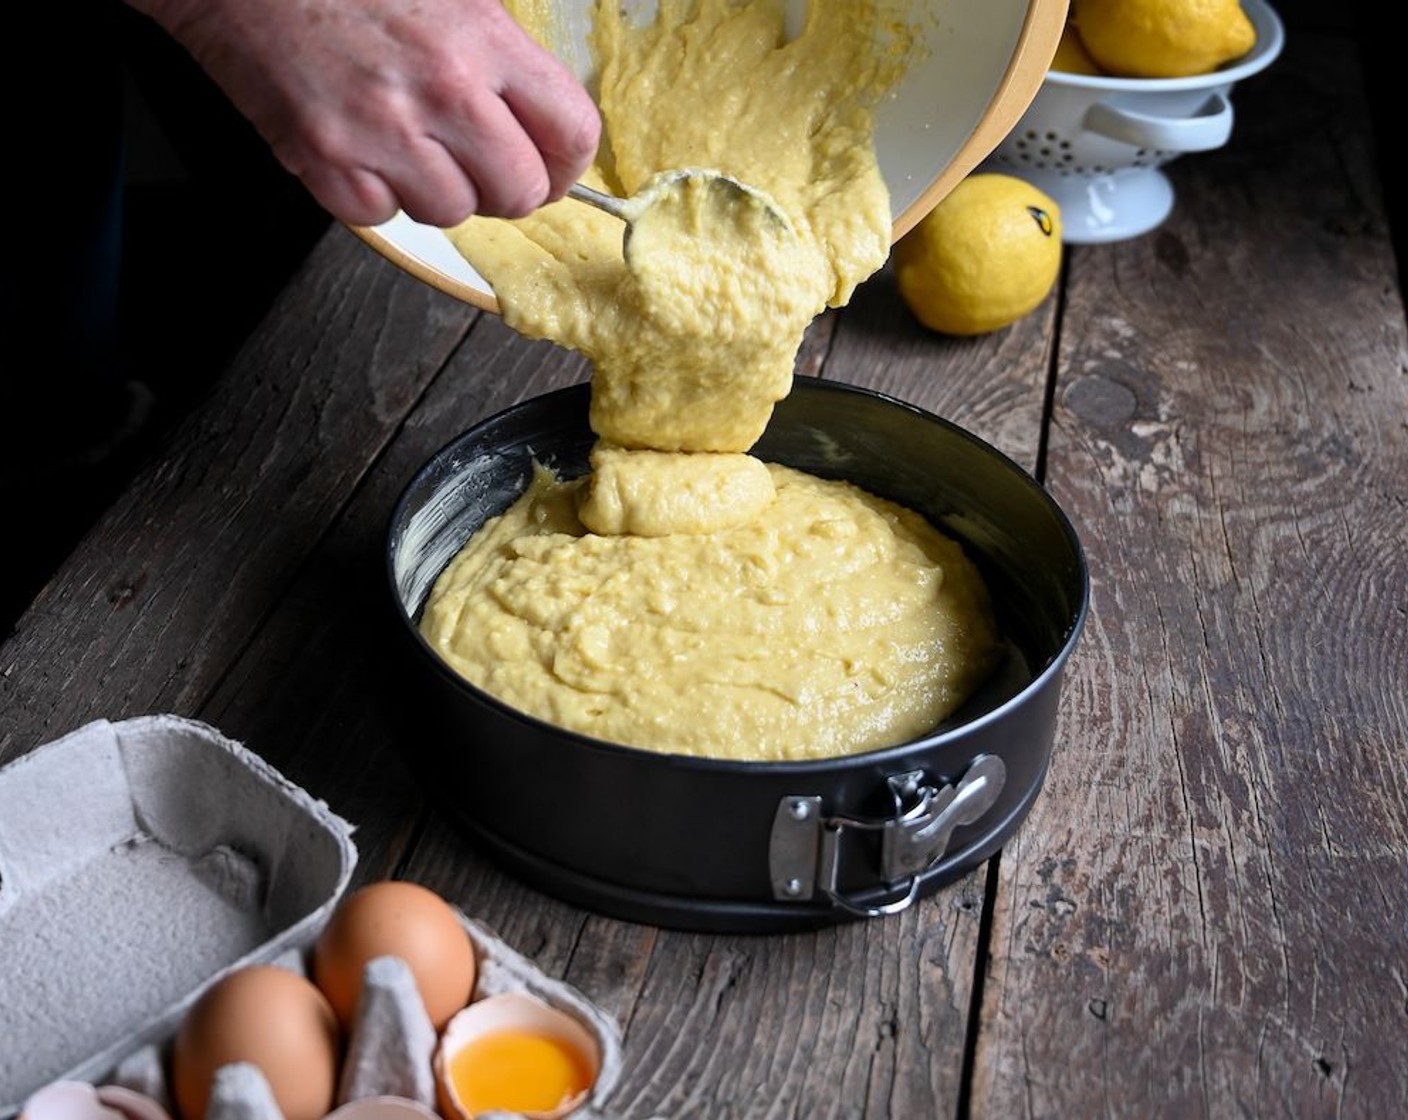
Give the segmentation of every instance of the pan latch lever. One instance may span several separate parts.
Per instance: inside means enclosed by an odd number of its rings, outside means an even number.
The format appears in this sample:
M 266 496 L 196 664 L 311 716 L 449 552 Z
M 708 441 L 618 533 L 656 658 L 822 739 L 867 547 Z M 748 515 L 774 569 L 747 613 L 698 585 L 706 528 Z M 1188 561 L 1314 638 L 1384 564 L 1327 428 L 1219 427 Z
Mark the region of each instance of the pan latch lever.
M 893 815 L 870 818 L 826 814 L 819 796 L 788 795 L 779 802 L 770 839 L 769 860 L 774 898 L 785 901 L 810 901 L 818 892 L 846 911 L 866 917 L 895 913 L 908 907 L 918 895 L 923 873 L 943 857 L 955 828 L 976 822 L 996 801 L 1006 780 L 1004 761 L 992 754 L 974 757 L 958 781 L 938 788 L 925 782 L 922 769 L 893 775 L 886 779 L 894 804 Z M 891 894 L 881 902 L 862 902 L 841 892 L 839 882 L 843 836 L 850 832 L 880 833 L 880 882 Z

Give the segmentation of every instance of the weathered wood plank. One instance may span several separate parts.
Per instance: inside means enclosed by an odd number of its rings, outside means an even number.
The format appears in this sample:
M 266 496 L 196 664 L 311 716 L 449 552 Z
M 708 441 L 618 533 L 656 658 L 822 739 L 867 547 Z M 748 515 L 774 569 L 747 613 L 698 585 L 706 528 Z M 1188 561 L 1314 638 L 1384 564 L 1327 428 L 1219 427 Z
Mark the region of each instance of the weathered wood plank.
M 200 713 L 201 717 L 247 743 L 296 782 L 303 784 L 357 826 L 358 881 L 393 875 L 425 813 L 423 792 L 406 764 L 418 727 L 400 687 L 402 638 L 394 632 L 391 595 L 385 574 L 386 534 L 393 506 L 414 474 L 438 449 L 480 419 L 517 401 L 585 378 L 585 361 L 561 348 L 524 342 L 495 316 L 482 316 L 448 360 L 291 585 Z
M 1054 293 L 1036 310 L 1001 331 L 972 338 L 947 337 L 925 329 L 903 304 L 889 265 L 859 288 L 851 305 L 842 312 L 843 327 L 827 355 L 824 377 L 861 385 L 914 404 L 957 424 L 997 447 L 1031 473 L 1036 470 L 1043 422 L 1044 389 L 1050 365 L 1058 300 Z
M 405 872 L 447 894 L 552 974 L 564 977 L 614 1015 L 625 1031 L 626 1065 L 611 1104 L 621 1117 L 866 1117 L 954 1115 L 959 1088 L 964 1033 L 982 906 L 981 872 L 896 917 L 802 934 L 758 936 L 712 936 L 671 931 L 594 916 L 524 887 L 497 872 L 437 817 Z
M 0 762 L 97 717 L 117 718 L 154 711 L 195 712 L 288 586 L 291 579 L 476 313 L 404 275 L 340 227 L 324 239 L 203 408 L 176 435 L 172 446 L 92 530 L 0 649 Z
M 1171 164 L 1179 201 L 1168 224 L 1144 239 L 1072 253 L 1049 465 L 1049 485 L 1084 533 L 1094 582 L 1093 616 L 1072 667 L 1048 791 L 1001 858 L 989 979 L 977 1052 L 973 1112 L 987 1116 L 1395 1116 L 1408 1109 L 1408 667 L 1408 345 L 1353 57 L 1340 42 L 1312 37 L 1289 43 L 1285 61 L 1237 91 L 1238 128 L 1228 148 Z
M 1031 470 L 1040 463 L 1042 381 L 1063 311 L 1049 481 L 1085 538 L 1095 577 L 1095 611 L 1070 673 L 1052 775 L 1031 816 L 1003 852 L 971 1102 L 976 1115 L 1395 1115 L 1407 1106 L 1408 794 L 1404 665 L 1408 663 L 1404 323 L 1353 83 L 1353 62 L 1329 44 L 1291 44 L 1297 63 L 1240 90 L 1234 146 L 1174 165 L 1180 207 L 1165 231 L 1131 244 L 1073 252 L 1067 295 L 1002 334 L 965 342 L 928 335 L 908 318 L 883 273 L 810 332 L 800 368 L 910 399 L 979 433 Z M 627 1030 L 628 1065 L 616 1100 L 624 1116 L 952 1116 L 964 1101 L 962 1054 L 975 973 L 987 964 L 979 929 L 986 869 L 895 918 L 789 937 L 702 937 L 599 918 L 541 895 L 501 873 L 434 812 L 400 761 L 405 745 L 372 616 L 344 606 L 380 598 L 384 520 L 405 479 L 443 442 L 487 413 L 585 374 L 579 359 L 524 339 L 415 283 L 336 230 L 175 448 L 182 470 L 153 469 L 90 537 L 0 651 L 0 761 L 88 718 L 166 709 L 200 715 L 247 742 L 358 825 L 361 880 L 393 872 L 430 883 L 616 1014 Z
M 964 1103 L 969 1006 L 986 951 L 978 930 L 989 870 L 985 866 L 939 894 L 916 912 L 815 935 L 819 940 L 858 940 L 865 964 L 852 969 L 838 999 L 856 1008 L 857 1028 L 829 1033 L 812 1023 L 803 994 L 818 986 L 835 987 L 835 973 L 795 980 L 775 1036 L 790 1040 L 789 1022 L 801 1022 L 800 1034 L 817 1043 L 797 1059 L 798 1089 L 765 1080 L 754 1086 L 745 1082 L 726 1098 L 686 1097 L 675 1116 L 758 1115 L 757 1102 L 783 1100 L 797 1105 L 778 1116 L 931 1117 L 959 1115 Z M 943 416 L 990 442 L 1029 471 L 1035 471 L 1040 450 L 1045 391 L 1057 301 L 1054 296 L 1033 313 L 1002 331 L 968 340 L 927 331 L 904 306 L 888 266 L 858 289 L 850 306 L 835 314 L 838 324 L 819 372 L 824 377 L 874 389 Z M 752 1013 L 768 1023 L 767 1004 Z M 873 1009 L 877 1003 L 887 1010 L 876 1020 Z M 758 1037 L 775 1037 L 771 1028 Z

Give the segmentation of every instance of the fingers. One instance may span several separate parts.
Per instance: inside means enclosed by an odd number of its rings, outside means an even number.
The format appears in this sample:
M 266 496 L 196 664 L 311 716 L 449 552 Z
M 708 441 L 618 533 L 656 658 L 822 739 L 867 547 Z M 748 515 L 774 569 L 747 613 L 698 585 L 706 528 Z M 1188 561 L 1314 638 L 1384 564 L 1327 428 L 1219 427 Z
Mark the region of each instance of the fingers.
M 317 200 L 337 218 L 352 225 L 374 225 L 390 219 L 399 209 L 418 222 L 443 227 L 456 225 L 475 214 L 511 218 L 523 216 L 561 195 L 587 168 L 596 154 L 601 128 L 599 110 L 578 80 L 526 36 L 497 53 L 504 74 L 480 70 L 468 75 L 458 65 L 423 74 L 415 89 L 387 92 L 383 102 L 363 92 L 358 126 L 338 132 L 307 126 L 297 134 L 304 151 L 285 160 Z
M 521 73 L 511 79 L 504 91 L 504 102 L 538 149 L 549 181 L 548 198 L 558 199 L 572 183 L 580 179 L 596 155 L 601 135 L 600 111 L 580 83 L 552 60 L 554 64 L 545 74 Z
M 462 122 L 456 131 L 441 127 L 446 139 L 423 134 L 375 154 L 368 145 L 350 159 L 375 159 L 371 166 L 351 166 L 348 159 L 316 159 L 305 162 L 301 178 L 320 203 L 342 220 L 364 225 L 380 224 L 401 210 L 420 223 L 442 227 L 454 226 L 476 214 L 509 218 L 525 216 L 549 201 L 552 184 L 545 156 L 506 105 L 498 99 Z
M 212 0 L 185 10 L 190 18 L 166 23 L 264 137 L 282 163 L 334 218 L 353 226 L 379 225 L 400 211 L 425 224 L 448 228 L 475 214 L 517 218 L 561 195 L 593 159 L 601 130 L 598 110 L 579 81 L 510 17 L 499 0 L 300 0 Z
M 570 183 L 581 176 L 596 154 L 601 129 L 600 112 L 578 79 L 499 9 L 502 20 L 486 20 L 478 27 L 478 66 L 471 71 L 451 68 L 429 89 L 430 101 L 443 104 L 438 139 L 476 189 L 478 213 L 509 218 L 522 216 L 563 194 Z
M 418 138 L 405 159 L 394 161 L 379 170 L 381 180 L 388 184 L 402 210 L 418 222 L 441 227 L 456 225 L 475 213 L 484 213 L 484 195 L 479 177 L 469 174 L 439 140 L 427 136 Z
M 273 148 L 287 169 L 300 178 L 313 197 L 337 219 L 351 225 L 372 226 L 388 220 L 401 210 L 418 222 L 441 227 L 453 226 L 476 214 L 504 217 L 523 217 L 549 200 L 552 182 L 544 154 L 499 95 L 481 96 L 477 107 L 449 114 L 427 116 L 421 109 L 372 112 L 364 102 L 365 120 L 339 132 L 311 123 L 292 130 Z
M 441 143 L 446 154 L 455 160 L 464 177 L 473 184 L 477 197 L 476 213 L 501 217 L 521 217 L 548 201 L 551 184 L 546 157 L 534 137 L 529 134 L 501 96 L 490 91 L 470 100 L 463 112 L 455 115 L 452 128 L 446 127 Z
M 401 208 L 399 196 L 380 175 L 360 167 L 345 171 L 326 163 L 318 162 L 310 165 L 300 173 L 286 162 L 285 166 L 295 172 L 316 201 L 336 219 L 350 226 L 374 226 L 390 220 Z

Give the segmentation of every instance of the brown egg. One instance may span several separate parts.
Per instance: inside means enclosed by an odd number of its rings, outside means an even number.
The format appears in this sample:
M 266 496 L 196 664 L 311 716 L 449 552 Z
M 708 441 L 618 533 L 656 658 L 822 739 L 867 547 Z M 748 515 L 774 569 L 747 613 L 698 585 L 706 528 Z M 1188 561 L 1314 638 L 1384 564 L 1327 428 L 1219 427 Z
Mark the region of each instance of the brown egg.
M 179 1026 L 173 1042 L 171 1065 L 172 1095 L 182 1120 L 203 1120 L 216 1071 L 223 1065 L 239 1061 L 251 1062 L 262 1072 L 286 1120 L 321 1120 L 333 1107 L 340 1050 L 340 1034 L 337 1019 L 327 1000 L 311 981 L 285 968 L 273 965 L 257 965 L 232 971 L 207 990 L 193 1006 Z
M 471 1000 L 478 968 L 473 943 L 452 907 L 436 893 L 415 883 L 385 879 L 359 889 L 341 902 L 314 946 L 312 975 L 345 1026 L 349 1026 L 355 1016 L 366 964 L 382 955 L 402 958 L 412 972 L 429 1017 L 437 1032 Z

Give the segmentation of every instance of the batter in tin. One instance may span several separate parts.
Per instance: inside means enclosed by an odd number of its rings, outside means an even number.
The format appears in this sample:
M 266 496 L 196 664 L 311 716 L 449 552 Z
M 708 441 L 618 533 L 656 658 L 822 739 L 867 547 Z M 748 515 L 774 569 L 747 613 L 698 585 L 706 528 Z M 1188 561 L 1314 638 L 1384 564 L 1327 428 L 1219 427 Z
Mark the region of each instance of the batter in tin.
M 475 218 L 449 233 L 456 245 L 493 287 L 507 321 L 520 332 L 578 349 L 593 361 L 591 423 L 599 438 L 588 477 L 564 481 L 541 469 L 524 497 L 478 532 L 435 583 L 423 614 L 422 631 L 441 656 L 467 679 L 516 708 L 595 738 L 666 752 L 754 760 L 827 757 L 895 745 L 929 730 L 965 700 L 994 664 L 997 645 L 986 588 L 961 549 L 915 513 L 849 485 L 759 461 L 748 453 L 787 390 L 806 325 L 826 306 L 840 306 L 889 254 L 890 204 L 873 152 L 871 110 L 910 57 L 910 34 L 886 0 L 819 0 L 799 36 L 787 37 L 780 0 L 662 0 L 654 20 L 634 24 L 609 0 L 596 7 L 593 41 L 606 134 L 598 184 L 631 195 L 671 168 L 713 167 L 766 192 L 786 220 L 780 224 L 763 208 L 730 205 L 687 178 L 650 210 L 624 249 L 622 222 L 570 199 L 514 222 Z

